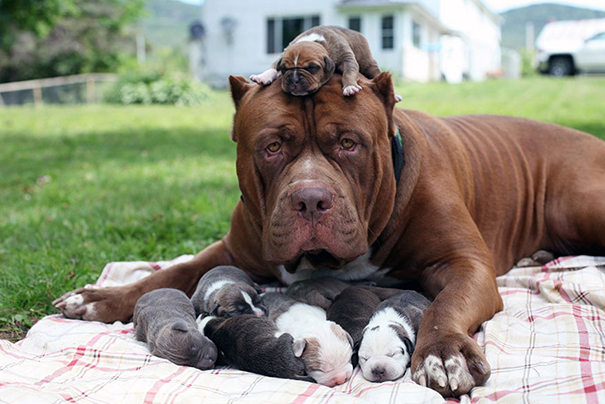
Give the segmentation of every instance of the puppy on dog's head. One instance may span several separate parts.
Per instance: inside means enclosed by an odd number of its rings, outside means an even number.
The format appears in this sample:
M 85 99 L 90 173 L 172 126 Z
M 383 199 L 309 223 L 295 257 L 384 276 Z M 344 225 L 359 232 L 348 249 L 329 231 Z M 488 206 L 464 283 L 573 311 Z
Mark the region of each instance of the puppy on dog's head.
M 281 58 L 276 63 L 275 69 L 282 75 L 282 88 L 284 92 L 297 96 L 304 96 L 315 92 L 329 80 L 333 76 L 335 69 L 335 64 L 329 57 L 328 53 L 325 47 L 318 42 L 310 41 L 302 41 L 290 45 L 285 49 Z

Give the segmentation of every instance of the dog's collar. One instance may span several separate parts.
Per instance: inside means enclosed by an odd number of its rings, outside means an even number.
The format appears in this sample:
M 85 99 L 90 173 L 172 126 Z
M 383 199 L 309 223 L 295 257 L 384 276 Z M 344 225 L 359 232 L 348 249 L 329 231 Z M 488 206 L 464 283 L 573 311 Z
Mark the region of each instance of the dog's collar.
M 391 138 L 391 144 L 394 174 L 397 184 L 399 182 L 404 164 L 404 155 L 401 135 L 399 130 L 397 129 L 396 135 Z

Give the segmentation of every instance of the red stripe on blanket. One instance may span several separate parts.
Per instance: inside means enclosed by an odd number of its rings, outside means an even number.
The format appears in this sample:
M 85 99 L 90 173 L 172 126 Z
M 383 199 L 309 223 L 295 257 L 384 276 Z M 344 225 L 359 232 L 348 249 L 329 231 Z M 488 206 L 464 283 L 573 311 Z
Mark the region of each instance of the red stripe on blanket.
M 321 387 L 321 385 L 314 383 L 312 383 L 307 389 L 306 391 L 298 395 L 292 402 L 292 404 L 300 404 L 305 402 L 307 398 L 313 395 L 317 389 Z
M 171 382 L 175 378 L 183 372 L 189 368 L 185 366 L 179 366 L 176 372 L 168 377 L 158 380 L 153 386 L 147 393 L 144 400 L 145 403 L 149 402 L 153 402 L 157 394 L 161 388 Z

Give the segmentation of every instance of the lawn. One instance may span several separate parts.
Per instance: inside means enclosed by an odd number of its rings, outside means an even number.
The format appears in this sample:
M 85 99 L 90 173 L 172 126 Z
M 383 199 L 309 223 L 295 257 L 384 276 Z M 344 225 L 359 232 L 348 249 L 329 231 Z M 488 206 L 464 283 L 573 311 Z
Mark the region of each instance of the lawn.
M 107 262 L 118 261 L 170 259 L 182 254 L 192 254 L 224 235 L 228 229 L 231 211 L 239 196 L 235 172 L 235 145 L 229 135 L 233 109 L 227 92 L 215 92 L 211 101 L 200 107 L 143 106 L 119 107 L 104 105 L 0 109 L 0 291 L 0 337 L 18 339 L 39 317 L 57 312 L 49 303 L 64 292 L 94 282 Z M 564 80 L 537 78 L 520 81 L 492 81 L 459 85 L 435 84 L 399 84 L 397 90 L 405 99 L 399 106 L 439 115 L 470 113 L 491 113 L 521 116 L 560 124 L 583 130 L 605 139 L 605 78 L 583 78 Z

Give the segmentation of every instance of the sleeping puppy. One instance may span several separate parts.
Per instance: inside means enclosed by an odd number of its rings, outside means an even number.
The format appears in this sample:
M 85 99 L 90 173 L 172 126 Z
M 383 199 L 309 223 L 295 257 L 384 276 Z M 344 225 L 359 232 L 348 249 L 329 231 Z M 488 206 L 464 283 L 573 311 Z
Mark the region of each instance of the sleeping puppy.
M 359 362 L 364 378 L 370 381 L 379 382 L 397 379 L 402 376 L 409 365 L 414 348 L 417 334 L 422 316 L 430 304 L 429 300 L 417 292 L 411 291 L 402 291 L 401 293 L 386 300 L 380 304 L 364 330 L 358 352 Z
M 252 314 L 258 316 L 266 316 L 266 309 L 263 305 L 259 294 L 261 290 L 259 286 L 250 279 L 246 273 L 238 268 L 231 266 L 218 266 L 206 273 L 200 280 L 196 290 L 191 298 L 195 309 L 196 315 L 228 317 L 245 314 Z
M 243 314 L 235 317 L 225 318 L 210 316 L 204 318 L 198 322 L 199 330 L 216 344 L 224 361 L 239 369 L 267 376 L 307 381 L 312 382 L 311 378 L 306 376 L 304 363 L 301 358 L 304 345 L 301 341 L 296 342 L 290 334 L 284 333 L 278 336 L 278 331 L 274 323 L 266 317 L 260 317 L 248 314 Z
M 134 311 L 133 319 L 136 339 L 147 343 L 152 354 L 166 359 L 178 365 L 191 366 L 202 370 L 213 368 L 217 357 L 217 350 L 215 344 L 199 332 L 195 319 L 195 314 L 192 303 L 185 293 L 179 290 L 164 288 L 145 293 L 137 302 Z
M 348 288 L 351 284 L 332 277 L 320 277 L 306 280 L 297 281 L 293 283 L 287 288 L 286 295 L 300 302 L 309 304 L 313 306 L 317 306 L 327 311 L 335 299 L 344 289 Z
M 342 73 L 343 94 L 348 97 L 360 91 L 361 87 L 358 83 L 358 76 L 360 72 L 370 80 L 382 72 L 372 56 L 368 42 L 362 34 L 356 31 L 334 26 L 316 26 L 302 33 L 293 40 L 284 51 L 281 57 L 266 71 L 258 75 L 250 75 L 250 80 L 258 84 L 268 85 L 282 74 L 282 88 L 284 92 L 297 96 L 304 96 L 315 92 L 331 78 L 335 71 Z M 396 94 L 396 100 L 400 101 L 401 97 Z
M 279 333 L 290 333 L 295 341 L 302 340 L 303 344 L 301 357 L 305 365 L 306 373 L 318 383 L 331 387 L 344 383 L 351 376 L 353 368 L 351 363 L 352 351 L 352 339 L 339 325 L 326 319 L 326 313 L 321 308 L 298 302 L 289 297 L 279 293 L 266 293 L 261 296 L 269 312 L 269 318 L 275 322 Z

